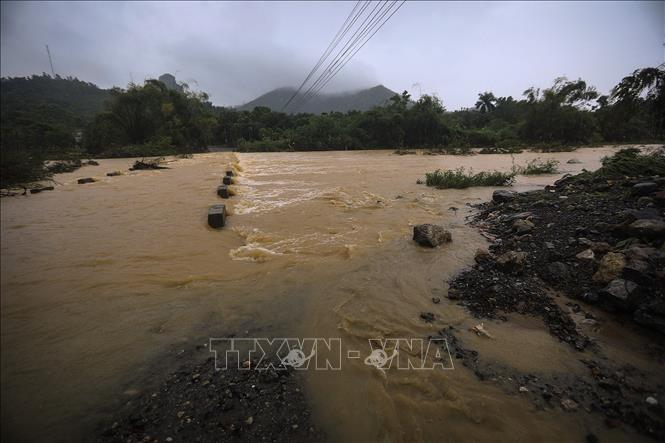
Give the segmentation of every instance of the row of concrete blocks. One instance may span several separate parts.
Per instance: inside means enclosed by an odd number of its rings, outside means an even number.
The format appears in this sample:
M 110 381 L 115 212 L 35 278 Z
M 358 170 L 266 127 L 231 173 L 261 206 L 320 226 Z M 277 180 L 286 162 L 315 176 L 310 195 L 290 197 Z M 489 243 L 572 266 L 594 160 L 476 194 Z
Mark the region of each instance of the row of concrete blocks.
M 212 228 L 217 229 L 224 227 L 226 219 L 226 210 L 224 204 L 216 204 L 210 206 L 208 213 L 208 223 Z M 232 170 L 228 170 L 223 178 L 222 185 L 218 186 L 217 191 L 217 195 L 227 200 L 230 196 L 227 186 L 233 184 L 232 176 L 234 175 Z

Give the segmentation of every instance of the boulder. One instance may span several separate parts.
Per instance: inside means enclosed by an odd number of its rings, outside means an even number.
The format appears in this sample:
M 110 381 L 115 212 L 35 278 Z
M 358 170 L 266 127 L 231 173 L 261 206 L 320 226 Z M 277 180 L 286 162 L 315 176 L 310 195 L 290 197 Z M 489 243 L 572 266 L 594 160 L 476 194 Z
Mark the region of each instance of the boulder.
M 494 255 L 488 251 L 483 249 L 478 249 L 474 257 L 474 260 L 479 264 L 490 261 L 494 259 Z
M 223 184 L 226 185 L 231 185 L 233 182 L 232 178 L 229 176 L 224 176 L 223 179 Z
M 520 213 L 507 214 L 502 216 L 501 215 L 501 220 L 505 222 L 510 222 L 515 220 L 524 219 L 534 216 L 532 212 L 522 212 Z
M 110 177 L 114 176 L 118 176 L 122 175 L 122 172 L 120 171 L 111 171 L 113 172 L 108 172 L 106 175 Z
M 646 206 L 653 205 L 655 202 L 654 198 L 647 196 L 641 196 L 643 197 L 639 197 L 637 201 L 638 206 Z
M 661 300 L 640 305 L 634 313 L 633 318 L 637 323 L 653 328 L 665 334 L 665 301 Z
M 557 261 L 551 263 L 547 266 L 546 271 L 547 276 L 551 281 L 561 283 L 565 281 L 569 276 L 569 271 L 567 265 L 561 262 Z
M 594 260 L 595 256 L 594 252 L 590 249 L 585 249 L 587 250 L 582 251 L 575 256 L 577 259 L 586 261 L 587 260 Z
M 499 268 L 505 272 L 516 273 L 520 273 L 523 271 L 526 261 L 527 253 L 523 252 L 513 251 L 508 251 L 497 258 L 496 263 Z
M 630 209 L 623 211 L 623 213 L 628 221 L 631 222 L 638 220 L 646 219 L 655 220 L 662 220 L 662 216 L 658 210 L 654 208 L 647 208 L 639 210 L 635 209 Z
M 630 281 L 621 279 L 614 279 L 603 289 L 602 294 L 611 297 L 611 301 L 622 306 L 628 306 L 630 303 L 630 296 L 637 290 L 638 286 L 634 283 Z
M 631 191 L 631 195 L 641 196 L 645 196 L 650 194 L 658 190 L 658 185 L 653 182 L 642 182 L 644 183 L 639 183 L 632 186 Z
M 228 188 L 227 185 L 219 185 L 217 189 L 217 193 L 221 198 L 228 199 L 230 195 L 229 194 Z
M 451 233 L 442 227 L 442 226 L 430 224 L 422 224 L 414 226 L 413 240 L 422 246 L 432 247 L 436 247 L 444 243 L 452 241 Z
M 624 254 L 628 260 L 647 260 L 653 256 L 660 256 L 659 252 L 656 248 L 643 245 L 637 244 L 629 247 L 624 250 Z
M 534 229 L 535 225 L 530 221 L 528 220 L 518 219 L 516 220 L 515 220 L 512 226 L 513 231 L 520 235 L 525 234 L 530 232 Z
M 234 174 L 233 170 L 227 170 L 226 172 L 226 176 L 233 177 L 234 175 Z
M 605 242 L 595 242 L 590 240 L 582 237 L 578 239 L 578 243 L 582 245 L 586 246 L 590 249 L 596 254 L 603 254 L 612 250 L 612 246 Z
M 562 186 L 571 180 L 573 176 L 570 174 L 564 174 L 560 179 L 556 180 L 553 184 L 553 186 L 557 187 L 561 187 Z
M 601 259 L 597 272 L 593 275 L 592 280 L 597 283 L 607 283 L 615 279 L 620 276 L 626 264 L 626 260 L 624 254 L 609 252 Z
M 99 166 L 99 162 L 98 162 L 94 160 L 90 160 L 85 164 L 93 166 Z
M 87 178 L 81 178 L 77 180 L 78 184 L 81 184 L 92 183 L 96 181 L 94 178 L 89 177 Z
M 224 204 L 216 204 L 210 206 L 208 213 L 208 224 L 213 228 L 217 229 L 225 226 L 226 212 Z
M 567 164 L 580 164 L 583 163 L 579 160 L 575 158 L 574 158 L 567 160 Z
M 433 313 L 429 312 L 425 312 L 420 314 L 420 318 L 426 322 L 429 323 L 433 322 L 435 320 L 435 316 Z
M 516 196 L 516 192 L 508 190 L 496 190 L 495 192 L 494 190 L 492 197 L 492 201 L 496 203 L 501 203 L 513 200 Z
M 632 259 L 627 262 L 626 266 L 622 269 L 622 277 L 635 282 L 642 284 L 647 285 L 651 283 L 650 272 L 650 268 L 649 263 L 645 261 L 636 259 Z
M 665 221 L 661 220 L 647 219 L 641 219 L 635 221 L 628 226 L 628 230 L 631 235 L 644 239 L 660 239 L 665 238 Z

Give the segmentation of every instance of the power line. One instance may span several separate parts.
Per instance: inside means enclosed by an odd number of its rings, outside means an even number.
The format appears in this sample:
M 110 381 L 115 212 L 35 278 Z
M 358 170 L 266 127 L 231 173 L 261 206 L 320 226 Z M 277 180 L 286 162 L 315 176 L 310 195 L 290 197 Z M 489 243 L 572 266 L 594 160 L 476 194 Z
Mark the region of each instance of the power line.
M 324 77 L 320 78 L 316 85 L 314 85 L 308 97 L 304 97 L 305 100 L 314 97 L 319 91 L 325 87 L 329 82 L 372 37 L 389 18 L 384 21 L 381 25 L 377 26 L 399 0 L 394 0 L 386 10 L 382 12 L 383 7 L 373 17 L 368 24 L 352 42 L 333 66 L 331 66 Z M 363 38 L 376 29 L 368 38 L 363 41 Z M 400 8 L 398 7 L 390 16 Z M 353 51 L 348 55 L 349 51 Z M 388 3 L 387 1 L 384 6 Z
M 406 0 L 403 0 L 393 11 L 393 8 L 399 0 L 394 0 L 387 9 L 383 10 L 388 1 L 384 2 L 383 7 L 376 12 L 376 6 L 370 13 L 353 35 L 349 39 L 333 60 L 307 91 L 301 98 L 297 106 L 301 106 L 320 92 L 355 55 L 368 42 L 403 5 Z M 388 17 L 382 20 L 387 14 Z
M 283 111 L 287 107 L 303 88 L 306 83 L 318 69 L 338 44 L 358 18 L 368 6 L 369 2 L 366 2 L 353 20 L 349 23 L 350 19 L 356 11 L 362 0 L 358 0 L 353 8 L 340 28 L 337 32 L 328 46 L 315 65 L 294 93 L 285 104 L 282 109 Z
M 318 94 L 334 77 L 353 57 L 356 53 L 360 51 L 364 46 L 385 24 L 401 7 L 407 0 L 403 0 L 394 11 L 390 14 L 386 20 L 382 22 L 374 32 L 355 50 L 337 70 L 314 92 L 314 95 Z
M 320 85 L 323 79 L 327 78 L 330 74 L 339 64 L 341 60 L 349 51 L 358 40 L 360 37 L 364 36 L 367 30 L 374 22 L 388 2 L 386 0 L 385 2 L 377 4 L 359 26 L 357 30 L 351 36 L 333 59 L 315 81 L 301 97 L 301 101 L 306 101 L 310 95 L 311 92 Z M 380 10 L 376 10 L 380 5 Z

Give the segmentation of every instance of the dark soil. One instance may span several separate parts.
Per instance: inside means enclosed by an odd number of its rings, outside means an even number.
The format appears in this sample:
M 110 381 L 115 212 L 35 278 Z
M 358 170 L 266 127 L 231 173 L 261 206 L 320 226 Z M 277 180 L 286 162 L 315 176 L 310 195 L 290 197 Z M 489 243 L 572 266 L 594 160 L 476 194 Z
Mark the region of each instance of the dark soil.
M 291 368 L 280 370 L 271 369 L 257 370 L 252 368 L 239 370 L 231 363 L 231 369 L 216 371 L 213 357 L 197 364 L 186 364 L 169 376 L 158 388 L 144 393 L 126 404 L 113 418 L 100 427 L 97 441 L 144 442 L 195 442 L 250 441 L 290 442 L 295 441 L 324 441 L 324 434 L 312 424 L 311 416 L 297 374 Z
M 659 377 L 649 376 L 627 362 L 611 361 L 585 334 L 572 315 L 594 322 L 593 309 L 605 310 L 618 327 L 637 331 L 644 339 L 649 355 L 659 364 L 665 363 L 665 231 L 659 230 L 665 206 L 665 179 L 658 177 L 625 178 L 610 180 L 597 174 L 586 173 L 576 177 L 566 177 L 544 190 L 516 194 L 500 203 L 492 202 L 481 204 L 471 222 L 493 241 L 488 251 L 478 251 L 475 265 L 451 281 L 448 297 L 465 306 L 475 317 L 508 320 L 507 313 L 517 313 L 541 318 L 551 334 L 580 352 L 580 359 L 590 370 L 584 377 L 562 375 L 545 378 L 525 373 L 484 360 L 478 352 L 466 347 L 452 328 L 439 332 L 447 340 L 453 355 L 482 379 L 497 383 L 510 392 L 526 396 L 539 408 L 560 408 L 569 412 L 583 410 L 604 415 L 606 426 L 629 425 L 639 432 L 657 439 L 665 439 L 665 370 Z M 638 230 L 635 220 L 650 220 L 646 230 Z M 619 258 L 621 264 L 613 268 L 607 264 L 611 258 Z M 653 184 L 636 186 L 644 181 Z

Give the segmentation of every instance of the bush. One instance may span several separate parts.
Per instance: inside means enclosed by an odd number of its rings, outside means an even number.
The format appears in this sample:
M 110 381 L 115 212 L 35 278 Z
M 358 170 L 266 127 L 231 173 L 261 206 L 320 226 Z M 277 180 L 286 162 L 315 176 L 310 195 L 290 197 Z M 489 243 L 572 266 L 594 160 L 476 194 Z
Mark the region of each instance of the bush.
M 551 159 L 543 161 L 539 158 L 537 158 L 529 162 L 528 162 L 526 166 L 518 168 L 518 173 L 525 175 L 554 174 L 558 172 L 558 166 L 559 162 L 557 160 Z
M 613 155 L 602 159 L 602 166 L 596 173 L 601 176 L 613 177 L 628 176 L 660 175 L 665 177 L 665 151 L 662 147 L 651 153 L 646 154 L 642 154 L 640 150 L 636 148 L 626 148 L 620 150 Z
M 440 189 L 451 188 L 455 188 L 459 189 L 474 186 L 508 186 L 512 184 L 515 176 L 515 172 L 506 173 L 498 171 L 485 171 L 475 174 L 472 171 L 466 172 L 464 168 L 459 168 L 454 170 L 437 170 L 426 174 L 425 185 L 436 187 Z
M 37 152 L 33 152 L 26 150 L 3 148 L 0 163 L 0 188 L 7 188 L 40 180 L 50 177 L 50 173 L 45 169 L 43 159 Z

